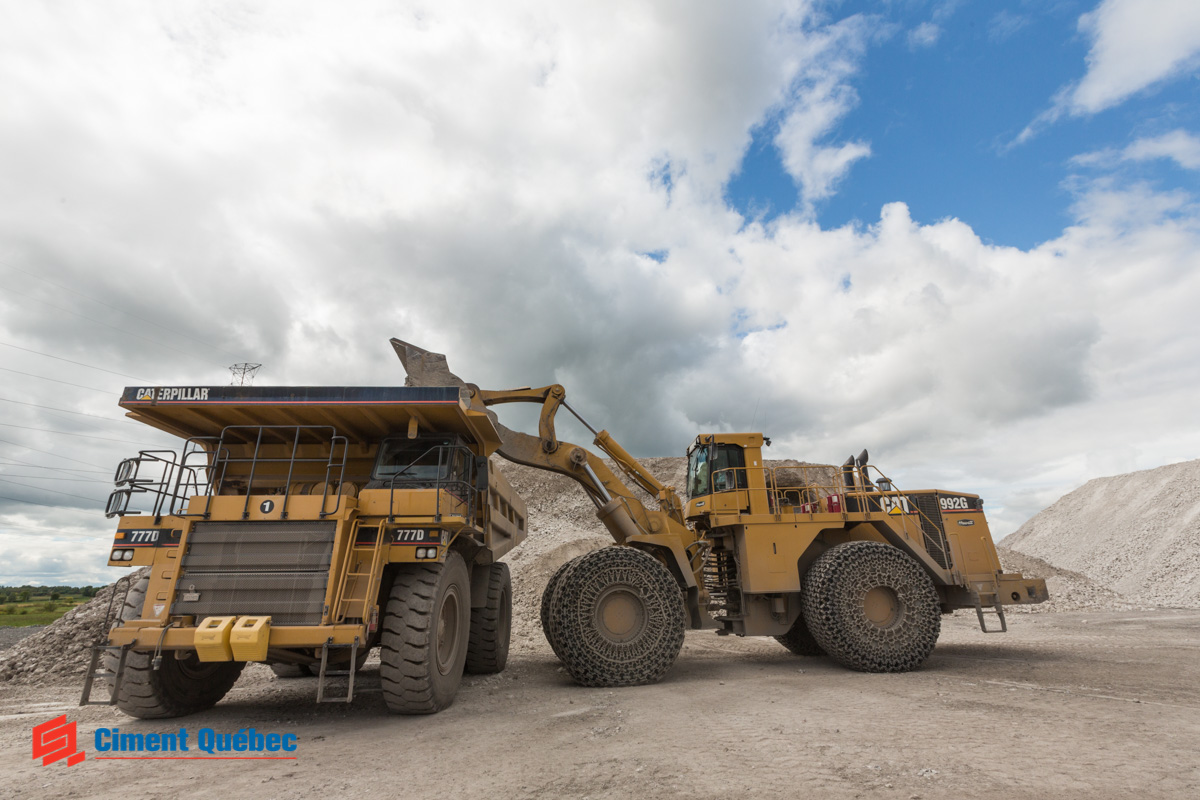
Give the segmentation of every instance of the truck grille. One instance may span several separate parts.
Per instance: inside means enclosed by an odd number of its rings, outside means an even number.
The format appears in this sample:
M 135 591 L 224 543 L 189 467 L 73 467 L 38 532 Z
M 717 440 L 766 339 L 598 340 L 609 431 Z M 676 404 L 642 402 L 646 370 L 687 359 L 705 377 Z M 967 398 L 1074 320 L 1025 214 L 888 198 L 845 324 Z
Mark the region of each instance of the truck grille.
M 943 520 L 940 505 L 936 494 L 916 494 L 908 496 L 920 513 L 919 516 L 923 534 L 925 549 L 943 569 L 951 569 L 951 560 L 943 527 Z
M 196 522 L 190 534 L 171 608 L 172 615 L 194 615 L 198 620 L 208 616 L 271 616 L 274 625 L 318 625 L 322 618 L 336 527 L 336 522 L 297 521 L 293 522 Z

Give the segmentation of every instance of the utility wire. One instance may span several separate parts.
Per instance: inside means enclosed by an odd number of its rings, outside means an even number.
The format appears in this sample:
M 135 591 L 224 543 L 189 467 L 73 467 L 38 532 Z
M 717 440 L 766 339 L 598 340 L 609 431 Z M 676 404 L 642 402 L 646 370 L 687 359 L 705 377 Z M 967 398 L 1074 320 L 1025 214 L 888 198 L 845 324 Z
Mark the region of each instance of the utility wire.
M 8 473 L 0 473 L 0 477 L 9 478 L 18 478 L 42 480 L 64 481 L 71 482 L 89 482 L 107 484 L 112 485 L 112 481 L 108 480 L 93 478 L 66 478 L 54 476 L 38 475 L 15 475 Z
M 14 267 L 9 266 L 13 270 L 42 281 L 68 292 L 84 298 L 105 307 L 134 318 L 143 323 L 147 323 L 161 329 L 204 345 L 214 350 L 236 358 L 241 357 L 201 339 L 167 326 L 162 325 L 134 314 L 126 309 L 103 302 L 83 293 L 36 274 Z
M 77 468 L 71 468 L 42 465 L 13 458 L 9 456 L 2 456 L 9 461 L 0 462 L 0 465 L 9 466 L 19 465 L 24 466 L 57 471 L 63 471 L 77 473 L 111 474 L 112 470 L 84 470 Z
M 5 439 L 0 438 L 0 443 L 10 444 L 25 449 L 59 458 L 77 463 L 81 463 L 88 466 L 97 467 L 104 470 L 103 465 L 99 465 L 91 462 L 86 462 L 59 455 L 50 451 L 45 451 Z
M 4 346 L 41 356 L 50 358 L 72 364 L 118 376 L 128 378 L 144 383 L 150 383 L 146 379 L 94 366 L 84 363 L 44 353 L 15 345 L 5 342 L 0 342 L 0 346 Z
M 9 480 L 5 478 L 0 478 L 0 482 L 44 492 L 48 492 L 83 499 L 102 504 L 105 501 L 93 498 L 66 492 L 38 487 Z
M 157 445 L 136 441 L 111 438 L 94 436 L 78 433 L 25 426 L 8 423 L 0 423 L 0 426 L 64 435 L 103 441 L 137 445 L 147 447 L 156 447 Z
M 10 497 L 0 495 L 0 500 L 4 500 L 41 506 L 54 509 L 62 509 L 62 506 L 47 504 L 29 500 Z M 90 509 L 89 513 L 94 513 Z M 103 501 L 94 501 L 98 503 Z M 76 510 L 84 510 L 82 509 L 73 509 Z M 92 498 L 84 498 L 90 500 Z
M 69 314 L 105 327 L 152 343 L 175 352 L 199 359 L 204 360 L 209 363 L 217 364 L 217 362 L 199 355 L 192 351 L 182 350 L 155 339 L 114 326 L 71 310 L 57 306 L 40 299 L 5 287 L 6 292 L 43 304 L 50 308 Z
M 111 395 L 113 392 L 108 389 L 101 389 L 68 382 L 11 369 L 10 368 L 0 367 L 1 370 L 39 379 L 90 390 Z
M 49 537 L 66 537 L 89 540 L 95 542 L 107 540 L 110 536 L 104 535 L 100 536 L 68 532 L 59 532 L 43 529 L 23 528 L 25 529 L 35 531 Z M 29 535 L 4 530 L 5 527 L 11 528 L 15 528 L 20 526 L 7 526 L 0 522 L 0 536 L 9 536 L 24 537 Z
M 75 411 L 9 399 L 0 397 L 0 401 L 23 405 L 40 409 L 81 416 L 89 417 L 113 423 L 129 424 L 143 427 L 141 424 L 127 418 L 123 418 L 119 419 L 106 416 Z

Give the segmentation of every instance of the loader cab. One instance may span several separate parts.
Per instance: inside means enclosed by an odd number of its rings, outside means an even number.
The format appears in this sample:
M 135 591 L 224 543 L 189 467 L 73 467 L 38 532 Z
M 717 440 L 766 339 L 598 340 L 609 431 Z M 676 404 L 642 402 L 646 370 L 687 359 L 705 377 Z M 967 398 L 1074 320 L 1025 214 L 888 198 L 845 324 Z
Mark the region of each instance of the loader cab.
M 687 513 L 688 518 L 698 518 L 713 513 L 766 513 L 766 496 L 761 454 L 763 438 L 760 434 L 715 434 L 699 436 L 688 451 L 688 463 L 686 491 L 688 500 Z

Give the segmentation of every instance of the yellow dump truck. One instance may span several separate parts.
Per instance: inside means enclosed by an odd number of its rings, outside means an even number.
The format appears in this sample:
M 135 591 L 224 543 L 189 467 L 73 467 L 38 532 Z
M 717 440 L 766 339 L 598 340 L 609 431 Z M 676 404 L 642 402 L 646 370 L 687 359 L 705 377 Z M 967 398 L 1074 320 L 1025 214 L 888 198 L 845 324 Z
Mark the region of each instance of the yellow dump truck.
M 390 711 L 405 714 L 433 713 L 452 703 L 464 671 L 494 674 L 506 666 L 511 622 L 511 587 L 507 565 L 499 560 L 526 537 L 526 505 L 488 459 L 502 441 L 488 414 L 471 408 L 457 387 L 128 387 L 119 403 L 129 417 L 181 438 L 176 451 L 145 451 L 120 463 L 106 512 L 119 520 L 109 558 L 110 566 L 149 568 L 146 575 L 125 582 L 124 602 L 110 608 L 111 630 L 94 648 L 81 703 L 111 703 L 137 718 L 173 717 L 211 707 L 229 691 L 247 662 L 266 662 L 280 675 L 317 674 L 317 702 L 350 702 L 356 673 L 372 647 L 380 647 L 382 693 Z M 108 683 L 107 698 L 91 700 L 100 683 Z M 345 680 L 345 692 L 331 692 L 330 679 Z

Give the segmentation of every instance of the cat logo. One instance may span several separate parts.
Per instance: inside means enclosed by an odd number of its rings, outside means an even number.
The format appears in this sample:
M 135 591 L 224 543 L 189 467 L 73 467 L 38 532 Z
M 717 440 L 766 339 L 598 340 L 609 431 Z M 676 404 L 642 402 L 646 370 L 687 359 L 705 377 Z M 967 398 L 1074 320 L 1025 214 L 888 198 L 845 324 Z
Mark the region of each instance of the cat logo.
M 136 394 L 136 398 L 138 401 L 145 400 L 154 400 L 155 396 L 155 389 L 151 388 L 139 388 Z
M 909 505 L 908 498 L 903 496 L 889 495 L 881 498 L 881 506 L 883 511 L 890 515 L 897 515 L 910 514 L 914 513 Z

